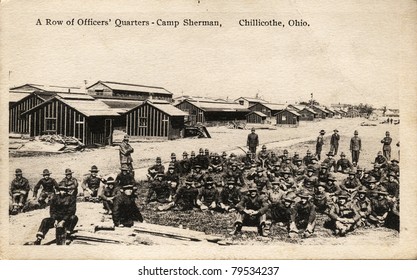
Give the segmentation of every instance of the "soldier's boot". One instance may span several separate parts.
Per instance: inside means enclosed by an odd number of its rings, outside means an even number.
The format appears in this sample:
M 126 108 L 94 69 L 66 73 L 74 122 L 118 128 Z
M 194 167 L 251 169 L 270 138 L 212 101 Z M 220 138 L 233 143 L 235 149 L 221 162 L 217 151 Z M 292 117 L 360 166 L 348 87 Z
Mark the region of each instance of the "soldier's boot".
M 262 224 L 258 226 L 258 234 L 263 237 L 267 237 L 269 234 L 269 230 L 266 230 L 266 226 L 265 223 L 262 223 Z
M 56 244 L 59 245 L 65 245 L 66 241 L 66 231 L 64 227 L 57 227 L 56 230 Z
M 291 222 L 289 228 L 289 236 L 290 238 L 294 238 L 298 237 L 298 232 L 299 232 L 295 223 L 293 222 Z
M 238 223 L 240 222 L 234 224 L 234 229 L 229 233 L 232 235 L 236 235 L 240 233 L 241 233 L 242 225 L 242 223 Z

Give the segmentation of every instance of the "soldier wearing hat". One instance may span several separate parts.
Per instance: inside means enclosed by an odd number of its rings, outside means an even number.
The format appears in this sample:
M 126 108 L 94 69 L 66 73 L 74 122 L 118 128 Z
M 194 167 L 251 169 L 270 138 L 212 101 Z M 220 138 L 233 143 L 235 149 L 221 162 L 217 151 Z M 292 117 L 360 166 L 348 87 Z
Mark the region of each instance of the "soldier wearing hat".
M 329 209 L 333 202 L 332 198 L 328 192 L 326 191 L 327 189 L 327 183 L 325 182 L 319 182 L 318 186 L 315 189 L 313 200 L 316 207 L 316 211 L 320 213 L 325 213 L 327 214 Z
M 204 186 L 205 183 L 206 173 L 204 172 L 199 164 L 196 164 L 192 173 L 191 174 L 191 178 L 193 178 L 194 186 L 194 187 L 199 188 L 203 186 Z
M 224 175 L 224 181 L 227 181 L 231 179 L 233 180 L 236 186 L 243 186 L 244 184 L 243 172 L 238 168 L 237 163 L 233 163 L 231 166 L 231 170 L 230 168 Z
M 315 176 L 318 176 L 318 174 L 321 168 L 321 164 L 319 163 L 317 158 L 315 157 L 314 157 L 310 160 L 312 160 L 312 164 L 309 165 L 308 168 L 312 169 Z
M 187 175 L 191 172 L 192 166 L 190 159 L 188 158 L 188 154 L 185 150 L 183 153 L 183 159 L 179 162 L 180 170 L 180 174 L 183 176 Z
M 197 163 L 197 161 L 196 156 L 194 151 L 191 151 L 190 156 L 189 163 L 190 161 L 191 171 L 193 171 L 195 166 Z
M 321 182 L 326 182 L 328 177 L 328 175 L 330 171 L 328 170 L 328 166 L 326 164 L 322 163 L 321 166 L 320 170 L 317 177 L 318 177 L 318 181 Z
M 370 176 L 374 177 L 378 182 L 381 181 L 383 174 L 383 170 L 382 170 L 380 165 L 376 163 L 375 163 L 372 170 L 370 170 Z
M 164 174 L 156 174 L 156 178 L 150 184 L 147 196 L 146 203 L 147 204 L 153 201 L 156 201 L 160 203 L 165 203 L 169 202 L 169 200 L 171 193 L 170 187 L 168 186 L 167 181 L 164 180 Z
M 289 153 L 287 149 L 284 149 L 283 152 L 283 154 L 279 156 L 279 158 L 281 162 L 285 162 L 286 159 L 289 158 Z
M 149 168 L 148 167 L 148 172 L 147 176 L 149 180 L 150 181 L 151 181 L 156 178 L 156 175 L 159 174 L 164 174 L 165 172 L 165 168 L 162 164 L 161 157 L 158 156 L 156 159 L 156 161 L 155 165 L 154 165 Z
M 334 155 L 332 151 L 331 151 L 325 155 L 327 155 L 327 158 L 323 160 L 322 164 L 325 164 L 327 167 L 329 173 L 330 171 L 331 173 L 332 167 L 334 172 L 336 169 L 336 161 L 333 156 L 335 156 Z
M 285 226 L 287 230 L 290 237 L 295 237 L 299 234 L 291 231 L 290 233 L 291 216 L 293 215 L 295 202 L 299 200 L 295 192 L 287 192 L 282 198 L 281 200 L 271 203 L 270 208 L 270 214 L 272 221 L 277 223 L 280 225 Z
M 50 201 L 52 197 L 58 189 L 58 184 L 55 179 L 54 179 L 50 177 L 51 171 L 50 173 L 48 169 L 44 169 L 42 174 L 43 178 L 41 178 L 35 186 L 33 192 L 33 198 L 36 199 L 38 194 L 39 189 L 42 187 L 42 190 L 39 196 L 38 201 L 38 202 L 41 207 L 45 207 Z
M 223 171 L 223 163 L 219 154 L 218 153 L 214 153 L 213 155 L 213 159 L 211 161 L 209 165 L 208 171 L 211 172 L 219 173 Z
M 390 132 L 388 131 L 387 130 L 385 136 L 381 141 L 381 142 L 383 145 L 382 149 L 383 153 L 383 156 L 389 161 L 391 158 L 391 148 L 392 138 L 390 136 Z
M 291 158 L 287 157 L 282 158 L 284 159 L 280 166 L 281 168 L 281 170 L 287 169 L 291 171 L 289 172 L 292 174 L 294 174 L 294 167 L 291 161 Z
M 209 157 L 205 155 L 203 148 L 201 148 L 199 149 L 199 153 L 196 157 L 196 164 L 198 165 L 204 170 L 208 169 L 209 163 Z
M 175 153 L 171 153 L 171 162 L 170 160 L 169 165 L 173 165 L 174 169 L 174 173 L 179 174 L 180 174 L 181 170 L 181 166 L 179 161 L 177 161 L 176 156 L 176 154 Z
M 271 151 L 269 158 L 268 157 L 266 166 L 268 170 L 270 170 L 274 168 L 275 164 L 280 162 L 280 160 L 278 156 L 277 156 L 275 152 Z
M 167 172 L 165 175 L 164 180 L 167 184 L 170 190 L 171 196 L 172 199 L 176 193 L 178 187 L 180 182 L 180 178 L 178 174 L 176 173 L 175 172 L 175 166 L 171 164 L 170 164 Z
M 371 200 L 367 197 L 368 191 L 367 187 L 361 186 L 358 191 L 357 194 L 352 201 L 352 203 L 356 208 L 358 211 L 359 216 L 360 214 L 360 218 L 357 222 L 356 226 L 358 227 L 370 225 L 368 223 L 368 218 L 372 211 Z
M 259 166 L 262 166 L 262 168 L 266 168 L 267 166 L 268 161 L 269 157 L 269 152 L 267 150 L 266 145 L 263 145 L 261 151 L 258 153 L 257 162 Z
M 330 208 L 329 215 L 333 224 L 334 234 L 337 236 L 345 236 L 349 232 L 353 230 L 356 223 L 360 220 L 360 216 L 356 207 L 349 201 L 350 196 L 351 195 L 344 191 L 341 191 L 337 197 L 337 202 Z
M 259 235 L 263 236 L 267 236 L 269 229 L 266 228 L 266 213 L 269 206 L 266 197 L 258 193 L 258 189 L 255 183 L 252 183 L 248 189 L 248 194 L 244 196 L 241 201 L 237 204 L 236 208 L 238 212 L 238 217 L 234 224 L 234 229 L 230 234 L 236 234 L 240 232 L 243 225 L 248 226 L 257 226 Z
M 78 180 L 71 175 L 75 172 L 70 171 L 72 170 L 68 168 L 66 169 L 65 170 L 65 177 L 63 178 L 59 184 L 65 186 L 68 190 L 69 193 L 76 197 L 78 194 Z
M 248 151 L 246 154 L 246 155 L 243 160 L 244 168 L 244 169 L 248 170 L 251 169 L 252 165 L 255 164 L 256 164 L 256 162 L 253 156 L 251 151 Z
M 134 185 L 135 183 L 134 177 L 130 172 L 129 168 L 125 165 L 124 164 L 121 168 L 120 167 L 121 171 L 116 177 L 116 187 L 121 188 L 122 186 L 129 185 Z
M 293 157 L 292 157 L 291 161 L 294 166 L 296 165 L 298 160 L 301 160 L 302 161 L 298 152 L 295 152 Z
M 318 137 L 317 136 L 316 143 L 316 151 L 315 156 L 319 159 L 317 160 L 321 160 L 321 156 L 322 148 L 324 144 L 324 137 L 325 131 L 323 130 L 321 130 Z
M 265 173 L 265 171 L 262 167 L 258 166 L 255 172 L 251 174 L 248 175 L 247 179 L 252 180 L 258 188 L 258 190 L 260 193 L 260 194 L 265 191 L 271 186 L 269 181 Z
M 279 183 L 280 189 L 281 189 L 285 191 L 295 191 L 296 187 L 296 183 L 292 176 L 292 173 L 290 169 L 289 168 L 285 168 L 281 173 L 281 177 L 279 179 Z
M 353 168 L 353 166 L 351 162 L 346 157 L 345 153 L 343 151 L 340 155 L 340 159 L 337 161 L 336 166 L 334 171 L 336 172 L 347 173 Z
M 212 177 L 207 177 L 207 179 L 205 183 L 205 186 L 198 195 L 197 198 L 196 204 L 199 206 L 202 211 L 207 210 L 216 210 L 218 207 L 217 203 L 219 199 L 219 192 L 216 187 L 214 181 Z
M 313 163 L 312 158 L 314 157 L 309 149 L 308 151 L 307 149 L 306 156 L 304 156 L 303 160 L 303 164 L 306 166 L 308 166 L 312 164 Z
M 22 210 L 26 202 L 30 188 L 28 180 L 22 176 L 22 170 L 18 168 L 18 169 L 15 170 L 15 179 L 12 180 L 10 187 L 10 195 L 12 199 L 12 214 L 16 214 L 21 210 Z
M 120 188 L 119 188 L 115 186 L 116 182 L 113 177 L 109 176 L 106 180 L 105 186 L 104 186 L 100 195 L 100 197 L 103 202 L 103 206 L 106 211 L 105 215 L 106 214 L 110 214 L 111 216 L 113 209 L 113 201 L 115 197 L 119 194 L 120 194 Z
M 376 158 L 375 156 L 374 164 L 377 164 L 382 167 L 380 168 L 384 168 L 388 165 L 388 161 L 387 158 L 383 155 L 382 151 L 379 151 L 377 154 Z
M 331 172 L 328 176 L 326 183 L 325 189 L 326 191 L 332 198 L 334 200 L 335 195 L 341 191 L 340 187 L 337 182 L 336 178 L 333 173 L 332 175 Z
M 303 177 L 306 173 L 307 172 L 307 168 L 303 163 L 302 159 L 297 159 L 295 163 L 294 170 L 293 168 L 294 176 L 294 177 L 297 183 L 301 181 Z
M 175 202 L 171 205 L 176 205 L 177 208 L 182 211 L 189 210 L 193 210 L 193 208 L 197 206 L 197 202 L 196 204 L 198 193 L 199 193 L 197 189 L 193 187 L 194 182 L 192 177 L 188 176 L 186 180 L 185 185 L 179 189 L 175 198 Z
M 398 178 L 400 174 L 400 170 L 399 161 L 397 159 L 393 159 L 392 161 L 391 159 L 391 164 L 387 165 L 386 170 L 388 173 L 393 172 L 395 173 Z
M 370 222 L 378 227 L 384 226 L 385 225 L 385 221 L 387 217 L 393 206 L 393 202 L 387 199 L 388 192 L 387 192 L 386 188 L 382 186 L 377 189 L 376 194 L 377 192 L 377 197 L 371 200 L 372 206 L 372 210 L 370 215 L 369 216 L 369 220 Z
M 337 155 L 338 151 L 340 136 L 338 133 L 339 132 L 336 128 L 333 132 L 334 132 L 331 137 L 330 144 L 330 152 L 331 152 L 335 155 Z
M 134 151 L 134 150 L 129 143 L 129 136 L 127 135 L 125 135 L 122 142 L 119 146 L 119 150 L 120 164 L 121 166 L 125 165 L 128 167 L 130 172 L 134 175 L 133 163 L 132 154 Z
M 358 136 L 358 132 L 356 129 L 354 132 L 354 137 L 351 138 L 350 143 L 350 149 L 352 156 L 352 162 L 356 162 L 357 163 L 359 162 L 359 158 L 360 152 L 362 149 L 361 140 Z
M 318 185 L 318 178 L 314 175 L 314 171 L 312 168 L 308 168 L 307 171 L 306 176 L 305 174 L 303 178 L 298 185 L 312 193 L 314 192 L 314 188 Z
M 40 245 L 42 240 L 50 229 L 54 227 L 56 228 L 56 234 L 57 238 L 56 241 L 57 245 L 65 245 L 66 237 L 72 234 L 76 225 L 78 221 L 78 217 L 76 215 L 76 197 L 68 192 L 72 190 L 72 187 L 68 187 L 63 183 L 59 183 L 58 190 L 57 194 L 52 197 L 50 204 L 50 217 L 43 219 L 36 235 L 37 240 L 33 243 L 36 245 Z
M 280 202 L 281 201 L 283 197 L 288 191 L 287 187 L 283 184 L 281 185 L 280 181 L 273 175 L 271 175 L 270 180 L 271 184 L 271 188 L 267 190 L 265 195 L 267 198 L 270 205 L 276 204 Z
M 315 226 L 316 222 L 316 206 L 310 201 L 311 193 L 306 190 L 302 190 L 302 191 L 298 193 L 300 200 L 294 204 L 294 210 L 291 216 L 290 233 L 298 234 L 303 229 L 303 237 L 307 238 L 311 236 L 314 231 Z
M 103 188 L 103 184 L 105 183 L 105 179 L 98 175 L 99 170 L 96 165 L 93 165 L 90 170 L 90 174 L 85 177 L 82 182 L 81 186 L 83 190 L 84 197 L 86 201 L 91 201 L 95 202 L 99 199 L 98 192 L 99 188 Z
M 356 178 L 356 171 L 354 170 L 350 170 L 349 173 L 348 177 L 342 181 L 341 188 L 344 191 L 348 193 L 353 197 L 355 196 L 361 184 L 358 178 Z
M 121 194 L 116 196 L 113 201 L 113 211 L 112 216 L 113 222 L 116 227 L 132 227 L 136 221 L 143 222 L 143 218 L 141 213 L 135 201 L 133 194 L 133 185 L 124 185 L 121 190 L 122 190 Z
M 394 172 L 390 172 L 389 174 L 388 172 L 388 180 L 382 183 L 382 184 L 386 189 L 388 193 L 389 198 L 393 200 L 397 199 L 399 196 L 399 184 L 397 180 L 396 179 L 397 177 L 395 173 Z
M 256 151 L 257 147 L 259 144 L 259 138 L 257 134 L 255 132 L 255 128 L 252 128 L 250 134 L 248 134 L 247 139 L 247 144 L 246 144 L 248 148 L 251 152 L 254 157 L 256 155 Z
M 241 194 L 239 190 L 236 186 L 235 182 L 233 179 L 229 179 L 226 184 L 226 185 L 222 190 L 220 193 L 219 200 L 219 204 L 221 209 L 228 212 L 232 212 L 236 211 L 236 205 L 240 202 L 241 198 Z

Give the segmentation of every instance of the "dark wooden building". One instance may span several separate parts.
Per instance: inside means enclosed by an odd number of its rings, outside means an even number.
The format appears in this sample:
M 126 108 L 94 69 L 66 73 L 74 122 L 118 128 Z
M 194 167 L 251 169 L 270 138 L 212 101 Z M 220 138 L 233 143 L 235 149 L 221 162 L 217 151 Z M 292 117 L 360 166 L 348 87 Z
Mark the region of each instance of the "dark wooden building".
M 287 125 L 290 126 L 297 126 L 299 125 L 300 117 L 301 115 L 295 111 L 287 109 L 284 109 L 276 114 L 276 122 L 277 126 Z
M 181 138 L 183 136 L 183 132 L 185 125 L 185 116 L 188 114 L 167 102 L 159 101 L 153 101 L 147 100 L 142 104 L 128 111 L 124 114 L 126 119 L 126 134 L 133 136 L 159 138 L 164 138 L 170 140 Z
M 99 145 L 106 145 L 112 143 L 113 126 L 113 120 L 123 117 L 100 100 L 96 100 L 90 96 L 85 94 L 57 94 L 56 96 L 42 103 L 23 113 L 22 116 L 28 117 L 30 136 L 36 136 L 48 134 L 57 134 L 75 137 L 88 146 Z
M 35 92 L 28 94 L 24 97 L 19 100 L 9 103 L 9 133 L 28 134 L 29 132 L 29 122 L 28 118 L 22 117 L 22 113 L 52 98 L 57 93 L 35 91 Z
M 287 106 L 287 109 L 292 110 L 298 112 L 299 112 L 305 108 L 305 106 L 301 105 L 293 105 L 291 104 Z
M 193 125 L 197 123 L 203 123 L 207 125 L 213 124 L 226 123 L 232 121 L 246 121 L 246 115 L 251 111 L 243 106 L 237 103 L 222 102 L 212 101 L 197 101 L 185 100 L 175 106 L 188 114 L 187 119 L 187 123 Z
M 240 97 L 238 98 L 233 101 L 245 107 L 246 108 L 248 108 L 258 103 L 268 103 L 268 102 L 264 100 L 259 98 L 244 97 Z
M 121 115 L 125 114 L 128 111 L 142 104 L 143 104 L 144 101 L 139 100 L 135 99 L 131 99 L 122 97 L 101 97 L 95 99 L 99 100 L 104 103 L 115 111 Z M 125 130 L 126 128 L 126 120 L 125 116 L 120 118 L 116 118 L 113 123 L 113 128 L 119 130 Z
M 314 119 L 316 119 L 318 114 L 314 110 L 309 107 L 306 107 L 302 109 L 302 110 L 298 112 L 300 115 L 300 120 L 305 121 L 314 121 Z
M 255 111 L 253 111 L 246 115 L 246 119 L 247 123 L 253 123 L 264 124 L 266 120 L 267 117 L 268 116 L 263 113 Z
M 134 98 L 140 100 L 145 100 L 149 99 L 154 100 L 163 100 L 171 102 L 173 94 L 167 90 L 161 87 L 140 85 L 136 84 L 121 83 L 117 82 L 102 81 L 98 81 L 92 85 L 87 88 L 87 93 L 95 97 L 105 96 L 110 97 L 117 97 Z
M 248 109 L 252 111 L 256 111 L 264 113 L 268 118 L 272 118 L 273 117 L 279 112 L 285 109 L 286 107 L 286 105 L 284 104 L 268 103 L 257 103 L 248 108 Z
M 328 114 L 328 113 L 324 108 L 317 106 L 313 106 L 312 108 L 316 113 L 317 111 L 317 117 L 322 119 L 326 119 L 326 118 Z

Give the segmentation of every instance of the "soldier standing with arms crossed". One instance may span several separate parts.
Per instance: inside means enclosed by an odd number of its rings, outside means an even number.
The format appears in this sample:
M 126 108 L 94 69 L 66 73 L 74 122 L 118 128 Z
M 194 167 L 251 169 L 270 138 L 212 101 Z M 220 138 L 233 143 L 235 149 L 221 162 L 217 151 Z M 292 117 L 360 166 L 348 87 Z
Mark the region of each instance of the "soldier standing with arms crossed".
M 132 163 L 133 161 L 131 154 L 135 151 L 134 150 L 129 143 L 129 136 L 127 135 L 125 135 L 123 140 L 119 147 L 121 147 L 119 149 L 120 163 L 122 168 L 124 165 L 128 167 L 130 172 L 133 176 L 134 178 L 134 172 Z
M 382 144 L 383 142 L 383 149 L 382 147 L 384 157 L 389 161 L 391 158 L 391 146 L 392 138 L 390 136 L 390 132 L 388 131 L 386 131 L 386 135 L 381 141 Z

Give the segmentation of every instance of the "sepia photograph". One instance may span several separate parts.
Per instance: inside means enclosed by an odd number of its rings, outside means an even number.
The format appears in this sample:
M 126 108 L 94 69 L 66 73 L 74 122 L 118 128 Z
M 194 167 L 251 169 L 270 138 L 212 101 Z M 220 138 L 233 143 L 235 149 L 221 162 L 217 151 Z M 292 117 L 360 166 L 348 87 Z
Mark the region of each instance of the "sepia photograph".
M 230 3 L 219 1 L 29 1 L 13 0 L 0 2 L 1 122 L 1 259 L 359 259 L 415 259 L 417 255 L 415 166 L 416 142 L 416 1 L 267 1 L 263 2 L 241 1 Z

